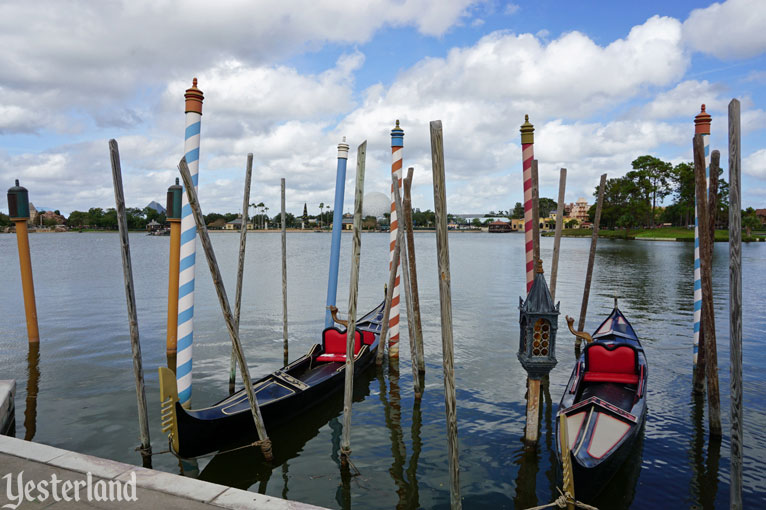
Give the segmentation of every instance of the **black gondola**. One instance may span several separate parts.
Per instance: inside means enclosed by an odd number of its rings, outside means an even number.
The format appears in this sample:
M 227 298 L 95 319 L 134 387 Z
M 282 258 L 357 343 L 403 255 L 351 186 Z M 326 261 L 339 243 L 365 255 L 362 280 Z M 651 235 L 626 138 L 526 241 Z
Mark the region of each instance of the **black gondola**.
M 308 353 L 282 368 L 254 382 L 253 387 L 266 428 L 284 423 L 309 410 L 343 388 L 345 375 L 346 332 L 334 326 L 323 330 L 321 344 L 315 344 Z M 163 412 L 163 431 L 168 433 L 173 450 L 181 458 L 192 458 L 219 451 L 255 435 L 255 427 L 246 391 L 243 389 L 207 408 L 186 411 L 178 402 L 175 375 L 170 369 L 160 367 L 160 389 Z M 356 335 L 354 365 L 355 378 L 374 362 L 378 348 L 384 308 L 382 303 L 356 321 Z
M 644 351 L 631 325 L 616 306 L 592 337 L 582 332 L 574 333 L 588 341 L 575 366 L 559 405 L 558 415 L 566 415 L 568 443 L 570 454 L 576 499 L 589 502 L 601 491 L 618 469 L 626 460 L 641 436 L 646 414 L 647 365 Z M 562 461 L 559 423 L 557 419 L 556 424 L 556 441 L 558 457 Z M 571 331 L 572 320 L 567 318 Z

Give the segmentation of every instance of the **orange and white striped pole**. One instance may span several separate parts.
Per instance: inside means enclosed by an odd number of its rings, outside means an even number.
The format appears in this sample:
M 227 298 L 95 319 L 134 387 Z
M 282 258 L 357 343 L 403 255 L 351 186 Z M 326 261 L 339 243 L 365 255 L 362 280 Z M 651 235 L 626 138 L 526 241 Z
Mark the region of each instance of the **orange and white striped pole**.
M 532 193 L 532 162 L 534 158 L 534 126 L 529 122 L 528 115 L 525 115 L 525 123 L 520 127 L 521 135 L 523 170 L 524 210 L 525 244 L 526 258 L 526 291 L 530 292 L 534 278 L 534 267 L 533 252 L 534 248 L 533 233 L 533 221 L 538 221 L 537 217 L 533 219 L 532 202 L 533 198 Z
M 399 344 L 400 336 L 399 331 L 400 313 L 399 309 L 400 297 L 401 259 L 396 270 L 395 282 L 390 310 L 388 347 L 389 359 L 399 359 Z M 398 185 L 401 191 L 402 183 L 402 161 L 404 132 L 401 128 L 397 119 L 396 124 L 391 133 L 392 165 L 392 174 L 396 175 Z M 393 183 L 391 189 L 390 223 L 390 245 L 389 268 L 393 262 L 393 255 L 397 237 L 399 222 L 396 212 Z

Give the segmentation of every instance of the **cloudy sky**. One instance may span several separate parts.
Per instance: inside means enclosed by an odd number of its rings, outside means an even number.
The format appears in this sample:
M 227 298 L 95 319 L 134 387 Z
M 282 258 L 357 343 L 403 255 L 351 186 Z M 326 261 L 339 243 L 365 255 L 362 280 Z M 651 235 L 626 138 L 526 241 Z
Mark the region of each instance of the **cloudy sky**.
M 727 162 L 727 103 L 736 96 L 742 103 L 744 205 L 766 207 L 766 4 L 763 0 L 617 2 L 541 0 L 515 2 L 460 0 L 315 0 L 210 2 L 161 0 L 4 0 L 0 5 L 0 182 L 6 189 L 19 177 L 34 204 L 63 211 L 114 206 L 107 142 L 111 137 L 119 140 L 128 206 L 144 207 L 152 199 L 162 203 L 183 152 L 184 92 L 195 76 L 204 95 L 199 191 L 204 212 L 240 210 L 246 153 L 254 153 L 253 202 L 264 201 L 273 214 L 279 207 L 279 177 L 287 179 L 288 211 L 301 212 L 305 201 L 314 214 L 320 202 L 333 203 L 337 144 L 346 135 L 351 146 L 345 210 L 351 209 L 357 145 L 368 140 L 366 191 L 385 191 L 390 183 L 390 131 L 397 118 L 405 131 L 404 166 L 415 166 L 414 207 L 433 208 L 428 123 L 443 120 L 449 211 L 471 213 L 510 208 L 523 197 L 519 127 L 527 113 L 535 127 L 535 154 L 539 162 L 542 196 L 556 197 L 559 167 L 568 168 L 567 201 L 590 197 L 601 173 L 622 176 L 638 155 L 651 154 L 675 163 L 692 160 L 693 118 L 705 102 L 713 118 L 711 144 Z

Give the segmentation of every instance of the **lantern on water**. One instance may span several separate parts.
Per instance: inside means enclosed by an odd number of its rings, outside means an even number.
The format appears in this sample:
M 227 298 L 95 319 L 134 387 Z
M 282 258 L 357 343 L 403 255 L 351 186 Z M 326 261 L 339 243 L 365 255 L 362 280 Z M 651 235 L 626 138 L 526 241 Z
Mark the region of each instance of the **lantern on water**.
M 9 214 L 10 218 L 15 219 L 29 219 L 30 215 L 28 193 L 27 189 L 19 185 L 19 181 L 18 178 L 15 182 L 15 186 L 9 189 L 7 195 Z
M 550 292 L 543 274 L 542 261 L 538 258 L 532 286 L 525 301 L 520 296 L 520 332 L 518 358 L 530 378 L 539 379 L 546 375 L 558 364 L 555 355 L 555 343 L 558 324 L 559 304 L 554 305 Z

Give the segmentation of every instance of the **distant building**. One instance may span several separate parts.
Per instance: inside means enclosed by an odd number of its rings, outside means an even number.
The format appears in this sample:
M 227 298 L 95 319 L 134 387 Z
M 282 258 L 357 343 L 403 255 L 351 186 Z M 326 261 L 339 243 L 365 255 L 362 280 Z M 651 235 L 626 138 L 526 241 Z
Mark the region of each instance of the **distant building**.
M 576 203 L 569 205 L 570 210 L 569 217 L 573 219 L 577 219 L 581 223 L 588 222 L 589 218 L 588 211 L 590 207 L 586 199 L 584 198 L 579 198 Z
M 342 230 L 353 230 L 353 215 L 349 214 L 344 214 L 342 217 Z
M 488 232 L 493 233 L 499 233 L 512 232 L 512 228 L 511 223 L 505 221 L 497 220 L 492 222 L 488 226 Z
M 210 229 L 221 229 L 225 228 L 226 222 L 224 218 L 219 218 L 214 221 L 209 223 L 208 223 L 207 227 Z
M 766 225 L 766 209 L 756 209 L 755 212 L 756 216 L 761 223 L 762 225 Z

